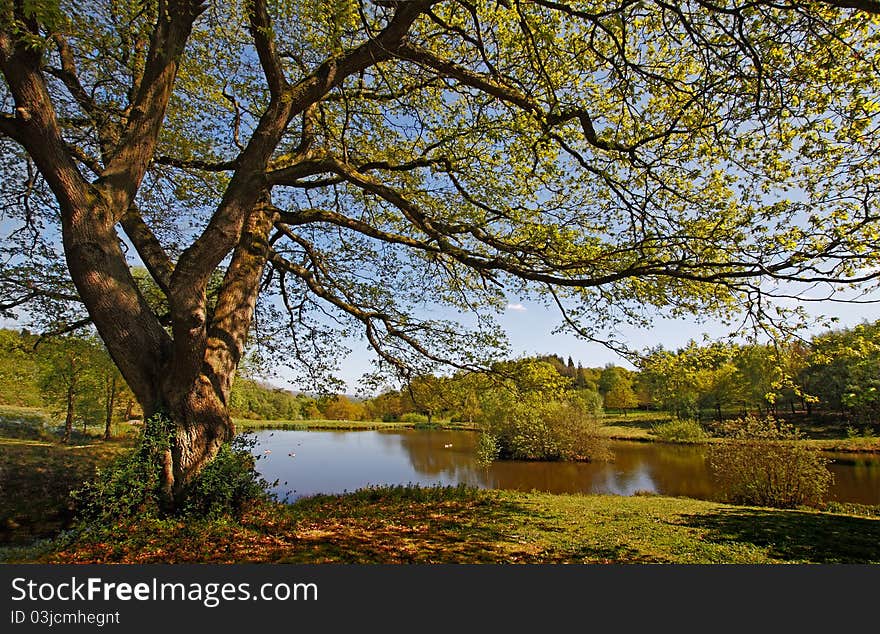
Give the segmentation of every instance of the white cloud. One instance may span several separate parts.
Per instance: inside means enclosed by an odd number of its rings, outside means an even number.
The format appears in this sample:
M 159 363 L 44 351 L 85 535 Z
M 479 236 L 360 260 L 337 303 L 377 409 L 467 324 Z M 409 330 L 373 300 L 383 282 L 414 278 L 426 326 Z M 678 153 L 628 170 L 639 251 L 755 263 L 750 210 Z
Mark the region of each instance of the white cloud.
M 511 303 L 507 305 L 507 310 L 515 311 L 519 312 L 523 312 L 527 310 L 526 308 L 523 304 L 519 303 Z

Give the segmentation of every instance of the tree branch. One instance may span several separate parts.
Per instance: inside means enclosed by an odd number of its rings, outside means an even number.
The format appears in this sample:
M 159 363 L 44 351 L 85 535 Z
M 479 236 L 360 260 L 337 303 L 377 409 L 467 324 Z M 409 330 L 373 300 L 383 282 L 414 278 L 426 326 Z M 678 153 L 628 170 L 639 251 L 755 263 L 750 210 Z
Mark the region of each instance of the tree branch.
M 19 121 L 15 116 L 7 114 L 0 114 L 0 134 L 1 134 L 19 143 L 22 143 L 24 139 L 23 132 Z
M 159 241 L 144 220 L 139 210 L 133 204 L 121 221 L 121 225 L 134 246 L 149 272 L 162 292 L 168 296 L 170 290 L 170 285 L 174 267 L 172 262 Z
M 332 211 L 320 209 L 310 209 L 294 212 L 278 211 L 279 217 L 283 224 L 278 227 L 283 230 L 287 228 L 283 225 L 295 226 L 316 223 L 324 223 L 352 230 L 366 236 L 392 244 L 396 244 L 423 251 L 437 254 L 441 253 L 440 249 L 432 244 L 399 234 L 388 232 L 362 221 L 354 219 Z
M 159 165 L 167 166 L 184 169 L 189 169 L 210 172 L 217 172 L 232 171 L 238 168 L 240 162 L 238 158 L 232 160 L 215 162 L 196 159 L 182 159 L 163 155 L 155 158 L 154 162 Z
M 167 0 L 159 3 L 159 14 L 152 35 L 142 80 L 130 110 L 131 114 L 122 132 L 120 140 L 98 183 L 105 189 L 113 201 L 118 220 L 127 212 L 143 177 L 151 161 L 176 77 L 180 56 L 189 37 L 194 21 L 206 9 L 201 0 Z
M 90 317 L 86 317 L 77 321 L 59 327 L 50 331 L 40 333 L 33 343 L 32 349 L 36 350 L 41 343 L 47 339 L 60 336 L 71 333 L 90 325 L 92 321 Z
M 268 237 L 276 218 L 275 208 L 270 204 L 267 191 L 249 216 L 219 290 L 212 321 L 207 330 L 206 363 L 219 382 L 219 393 L 228 398 L 234 374 L 243 354 L 248 333 L 260 288 L 260 283 L 269 253 Z
M 83 87 L 79 79 L 73 53 L 66 39 L 61 34 L 57 33 L 52 36 L 56 45 L 61 63 L 61 69 L 46 67 L 47 71 L 61 80 L 82 110 L 95 121 L 96 106 L 92 98 Z
M 249 27 L 270 92 L 273 98 L 279 97 L 287 86 L 282 63 L 273 38 L 271 23 L 268 13 L 265 0 L 249 0 L 248 8 Z
M 557 113 L 546 112 L 544 107 L 536 99 L 513 88 L 502 84 L 492 78 L 465 68 L 435 55 L 427 49 L 405 42 L 398 50 L 398 55 L 402 58 L 433 69 L 445 76 L 451 77 L 466 85 L 479 90 L 504 102 L 514 105 L 531 114 L 547 129 L 576 118 L 581 125 L 584 136 L 588 143 L 599 149 L 630 154 L 640 145 L 645 144 L 644 140 L 631 145 L 624 145 L 600 138 L 594 128 L 592 120 L 588 112 L 581 109 Z
M 247 146 L 240 156 L 240 163 L 231 180 L 216 213 L 212 217 L 204 231 L 180 257 L 172 282 L 172 289 L 204 289 L 210 274 L 236 244 L 246 217 L 257 203 L 258 197 L 264 189 L 267 167 L 270 159 L 293 117 L 303 112 L 351 75 L 392 57 L 403 41 L 409 29 L 422 12 L 437 0 L 416 0 L 399 3 L 387 25 L 376 35 L 356 48 L 326 60 L 312 73 L 296 84 L 285 89 L 281 97 L 273 98 L 260 120 Z M 193 306 L 188 310 L 198 312 L 198 307 Z
M 441 357 L 435 354 L 404 329 L 403 320 L 387 311 L 361 305 L 341 289 L 333 284 L 328 272 L 322 263 L 322 259 L 313 246 L 301 237 L 286 230 L 286 235 L 303 249 L 312 266 L 312 270 L 302 265 L 291 262 L 273 250 L 269 257 L 271 264 L 278 270 L 291 273 L 303 281 L 310 292 L 358 321 L 364 326 L 367 339 L 371 346 L 383 360 L 404 373 L 408 368 L 407 363 L 389 352 L 381 339 L 381 327 L 387 335 L 401 342 L 423 357 L 432 361 L 465 370 L 473 370 L 474 367 Z M 412 330 L 413 324 L 407 319 L 407 328 Z
M 289 160 L 278 161 L 279 165 L 272 165 L 272 169 L 266 173 L 266 180 L 271 185 L 302 186 L 300 179 L 324 173 L 336 171 L 336 161 L 323 152 L 313 152 L 309 158 L 295 158 L 293 163 L 284 167 L 280 166 Z M 368 161 L 360 164 L 355 168 L 358 172 L 365 173 L 372 171 L 404 172 L 439 165 L 450 168 L 449 160 L 444 157 L 438 157 L 432 158 L 422 157 L 400 163 L 392 163 L 386 160 L 378 161 Z

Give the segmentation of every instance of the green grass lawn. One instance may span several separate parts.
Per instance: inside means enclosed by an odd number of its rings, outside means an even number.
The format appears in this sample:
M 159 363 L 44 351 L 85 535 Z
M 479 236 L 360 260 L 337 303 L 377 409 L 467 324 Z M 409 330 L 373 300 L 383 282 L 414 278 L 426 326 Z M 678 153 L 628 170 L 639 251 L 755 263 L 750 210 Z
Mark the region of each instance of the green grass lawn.
M 316 496 L 289 506 L 260 505 L 238 521 L 193 522 L 149 521 L 121 525 L 96 537 L 46 543 L 33 549 L 6 550 L 6 561 L 34 561 L 52 563 L 164 563 L 168 562 L 265 563 L 484 563 L 683 564 L 880 563 L 880 518 L 823 512 L 740 507 L 688 499 L 653 496 L 627 497 L 593 495 L 558 495 L 450 488 L 385 487 L 336 496 Z

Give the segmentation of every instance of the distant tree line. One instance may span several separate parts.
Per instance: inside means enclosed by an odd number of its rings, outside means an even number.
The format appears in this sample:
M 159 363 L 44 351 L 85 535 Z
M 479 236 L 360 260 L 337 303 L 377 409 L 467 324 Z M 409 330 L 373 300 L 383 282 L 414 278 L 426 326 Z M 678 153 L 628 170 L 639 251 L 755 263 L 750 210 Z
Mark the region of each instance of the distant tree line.
M 754 345 L 726 343 L 699 344 L 695 342 L 672 352 L 658 347 L 645 356 L 636 370 L 608 364 L 603 367 L 589 367 L 553 354 L 496 363 L 491 373 L 428 374 L 414 378 L 404 387 L 361 400 L 342 395 L 311 395 L 291 392 L 244 376 L 237 377 L 230 395 L 229 411 L 238 418 L 277 420 L 306 420 L 310 419 L 407 421 L 432 424 L 439 419 L 475 424 L 486 422 L 511 393 L 526 402 L 537 395 L 546 402 L 573 397 L 592 414 L 636 409 L 668 411 L 680 419 L 709 423 L 752 413 L 780 417 L 798 415 L 869 429 L 880 425 L 880 321 L 822 333 L 807 341 Z M 0 404 L 48 408 L 64 420 L 64 438 L 69 438 L 73 429 L 104 424 L 104 434 L 110 438 L 113 422 L 141 414 L 134 398 L 97 337 L 71 335 L 44 340 L 29 332 L 0 328 Z
M 487 374 L 462 372 L 449 376 L 427 375 L 416 377 L 401 389 L 387 391 L 365 402 L 365 408 L 371 417 L 387 421 L 394 421 L 413 414 L 421 415 L 428 424 L 437 418 L 458 422 L 477 423 L 485 419 L 499 393 L 538 394 L 551 400 L 561 395 L 576 396 L 579 403 L 588 403 L 591 416 L 599 414 L 605 409 L 622 411 L 650 405 L 650 399 L 643 394 L 638 372 L 610 364 L 604 367 L 587 367 L 577 364 L 569 357 L 567 361 L 558 355 L 550 354 L 496 363 Z
M 450 376 L 427 375 L 415 378 L 404 389 L 388 391 L 363 403 L 368 417 L 383 420 L 397 420 L 409 414 L 419 414 L 429 421 L 439 417 L 454 421 L 479 422 L 484 416 L 486 395 L 511 381 L 527 388 L 538 374 L 556 390 L 589 395 L 606 412 L 637 409 L 667 411 L 681 419 L 709 423 L 748 414 L 821 418 L 828 422 L 870 428 L 880 425 L 880 321 L 826 332 L 807 340 L 761 344 L 714 343 L 701 345 L 694 342 L 673 352 L 659 347 L 645 355 L 635 370 L 609 364 L 602 367 L 588 367 L 552 353 L 494 365 L 492 376 L 461 372 Z
M 674 352 L 656 349 L 641 364 L 638 381 L 654 406 L 671 412 L 680 418 L 722 422 L 726 412 L 738 415 L 752 413 L 777 417 L 804 416 L 866 428 L 877 428 L 880 420 L 880 321 L 822 333 L 809 340 L 761 345 L 741 345 L 716 343 L 701 346 L 694 343 Z
M 246 377 L 238 377 L 232 388 L 229 407 L 232 417 L 260 420 L 277 420 L 288 421 L 321 419 L 334 420 L 374 420 L 364 402 L 345 395 L 312 395 L 297 393 Z

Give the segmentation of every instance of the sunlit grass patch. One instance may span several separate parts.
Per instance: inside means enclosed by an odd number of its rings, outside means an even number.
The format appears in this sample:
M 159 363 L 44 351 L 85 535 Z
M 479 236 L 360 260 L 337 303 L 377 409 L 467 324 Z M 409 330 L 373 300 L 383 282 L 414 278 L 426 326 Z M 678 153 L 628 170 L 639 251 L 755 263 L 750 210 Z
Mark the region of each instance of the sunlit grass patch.
M 124 523 L 95 540 L 81 535 L 48 554 L 44 551 L 32 557 L 40 561 L 158 563 L 162 562 L 369 563 L 397 564 L 410 563 L 665 563 L 692 564 L 715 563 L 763 564 L 784 563 L 880 563 L 880 518 L 803 510 L 782 511 L 660 496 L 560 495 L 450 487 L 395 486 L 370 488 L 342 495 L 317 495 L 291 505 L 257 504 L 238 521 L 196 521 L 152 520 L 141 523 Z

